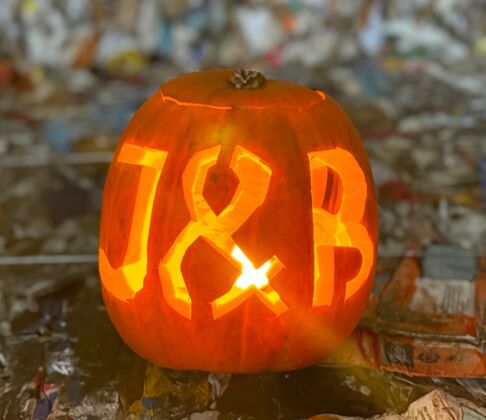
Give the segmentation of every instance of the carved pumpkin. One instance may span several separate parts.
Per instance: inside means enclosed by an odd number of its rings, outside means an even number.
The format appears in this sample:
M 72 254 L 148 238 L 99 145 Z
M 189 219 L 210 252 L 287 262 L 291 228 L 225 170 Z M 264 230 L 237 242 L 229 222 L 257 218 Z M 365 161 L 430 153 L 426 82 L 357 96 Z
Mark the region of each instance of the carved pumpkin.
M 376 254 L 377 214 L 373 185 L 367 158 L 358 134 L 349 119 L 333 100 L 321 92 L 288 82 L 267 80 L 257 72 L 214 70 L 183 75 L 166 83 L 138 110 L 125 131 L 110 168 L 104 192 L 99 253 L 103 296 L 109 315 L 125 342 L 138 354 L 158 365 L 174 368 L 234 372 L 295 369 L 317 362 L 334 349 L 352 331 L 365 307 L 372 282 Z

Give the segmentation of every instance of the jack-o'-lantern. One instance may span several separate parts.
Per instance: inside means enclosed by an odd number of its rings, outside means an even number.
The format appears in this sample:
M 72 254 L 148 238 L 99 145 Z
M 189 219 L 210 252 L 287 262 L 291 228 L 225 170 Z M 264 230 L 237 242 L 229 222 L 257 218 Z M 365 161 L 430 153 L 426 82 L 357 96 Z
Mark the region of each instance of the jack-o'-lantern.
M 366 154 L 355 128 L 340 107 L 324 93 L 288 82 L 267 80 L 259 73 L 251 71 L 213 70 L 179 76 L 163 85 L 135 114 L 124 133 L 110 168 L 104 191 L 99 252 L 102 293 L 110 317 L 125 342 L 138 354 L 158 365 L 173 368 L 231 372 L 252 372 L 266 370 L 289 370 L 315 363 L 337 347 L 355 326 L 366 304 L 371 285 L 376 256 L 377 212 L 372 180 Z

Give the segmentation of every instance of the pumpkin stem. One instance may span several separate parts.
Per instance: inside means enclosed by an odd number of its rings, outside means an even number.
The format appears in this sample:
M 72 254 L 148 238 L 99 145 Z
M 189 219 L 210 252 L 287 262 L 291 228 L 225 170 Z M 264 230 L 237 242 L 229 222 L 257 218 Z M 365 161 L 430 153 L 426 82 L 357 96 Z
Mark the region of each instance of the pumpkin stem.
M 261 88 L 264 84 L 266 80 L 263 74 L 257 71 L 252 70 L 240 69 L 235 69 L 229 80 L 230 84 L 237 89 L 257 89 Z

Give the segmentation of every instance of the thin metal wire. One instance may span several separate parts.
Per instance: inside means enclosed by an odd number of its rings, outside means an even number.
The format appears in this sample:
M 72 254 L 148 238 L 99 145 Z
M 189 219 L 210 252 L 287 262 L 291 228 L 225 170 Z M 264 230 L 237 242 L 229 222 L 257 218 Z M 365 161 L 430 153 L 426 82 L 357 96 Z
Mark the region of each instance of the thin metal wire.
M 96 264 L 98 261 L 98 255 L 94 254 L 61 254 L 57 255 L 37 255 L 15 256 L 0 256 L 0 266 L 15 266 L 38 265 L 63 264 Z
M 56 255 L 37 255 L 15 256 L 0 256 L 0 267 L 5 266 L 19 266 L 38 265 L 61 264 L 98 264 L 98 254 L 58 254 Z M 407 251 L 403 253 L 380 253 L 377 258 L 395 258 L 412 257 L 419 258 L 423 256 L 423 252 L 419 251 Z M 479 258 L 486 257 L 485 255 L 476 255 L 474 256 Z
M 0 168 L 10 168 L 31 167 L 52 165 L 59 164 L 79 165 L 94 164 L 107 164 L 111 162 L 113 156 L 112 152 L 105 151 L 101 152 L 91 152 L 59 154 L 39 155 L 0 156 Z

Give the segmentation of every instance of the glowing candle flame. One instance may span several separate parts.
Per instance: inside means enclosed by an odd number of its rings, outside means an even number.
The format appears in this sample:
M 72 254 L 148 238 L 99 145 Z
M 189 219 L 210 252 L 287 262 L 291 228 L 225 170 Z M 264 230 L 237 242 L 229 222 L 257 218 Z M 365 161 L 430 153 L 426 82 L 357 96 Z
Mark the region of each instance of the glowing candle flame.
M 231 254 L 233 258 L 241 263 L 242 269 L 242 273 L 235 282 L 235 286 L 241 289 L 245 289 L 253 286 L 260 289 L 268 285 L 267 273 L 271 267 L 271 261 L 269 260 L 257 269 L 254 266 L 239 247 L 235 245 Z

